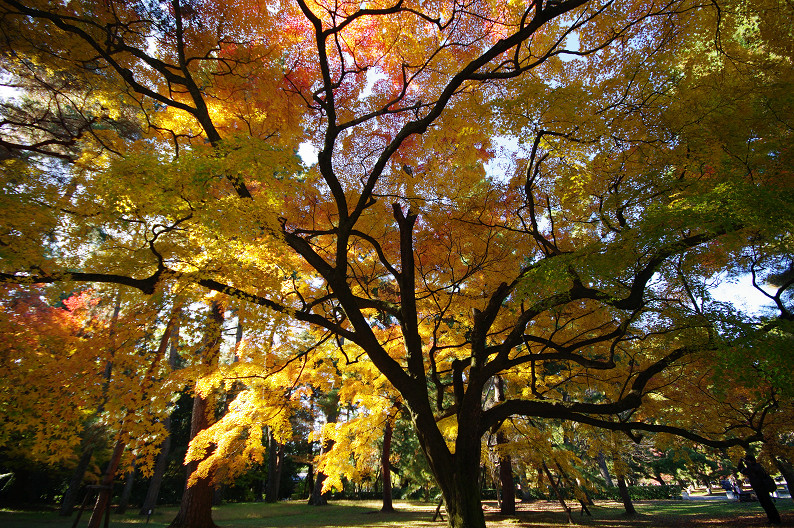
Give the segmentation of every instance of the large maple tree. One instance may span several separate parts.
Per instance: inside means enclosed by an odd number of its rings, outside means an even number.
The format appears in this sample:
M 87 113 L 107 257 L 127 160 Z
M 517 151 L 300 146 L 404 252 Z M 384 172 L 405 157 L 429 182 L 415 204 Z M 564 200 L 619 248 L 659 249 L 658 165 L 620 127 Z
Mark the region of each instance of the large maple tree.
M 90 1 L 1 0 L 4 82 L 15 89 L 2 103 L 2 281 L 10 283 L 96 282 L 112 284 L 150 294 L 176 282 L 214 291 L 248 306 L 247 318 L 283 316 L 343 348 L 338 368 L 366 360 L 387 380 L 407 407 L 455 528 L 485 526 L 479 498 L 481 437 L 513 416 L 569 420 L 634 435 L 641 430 L 669 432 L 714 445 L 742 444 L 760 437 L 759 429 L 736 423 L 707 423 L 683 419 L 675 402 L 676 378 L 699 379 L 698 362 L 724 348 L 723 309 L 708 303 L 707 282 L 718 273 L 741 268 L 751 247 L 767 256 L 767 269 L 779 271 L 790 251 L 791 201 L 791 6 L 775 2 L 555 0 L 398 1 Z M 786 284 L 775 297 L 777 309 L 761 332 L 787 332 Z M 505 385 L 505 398 L 495 403 L 483 396 L 497 374 Z

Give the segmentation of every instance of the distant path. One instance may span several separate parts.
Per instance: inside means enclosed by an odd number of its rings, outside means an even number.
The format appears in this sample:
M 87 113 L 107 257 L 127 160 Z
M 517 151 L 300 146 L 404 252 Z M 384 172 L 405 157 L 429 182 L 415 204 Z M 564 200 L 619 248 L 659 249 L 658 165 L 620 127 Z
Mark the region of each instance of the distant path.
M 702 501 L 736 501 L 736 499 L 732 497 L 728 497 L 725 492 L 722 493 L 717 493 L 710 495 L 698 495 L 700 494 L 686 496 L 681 500 Z M 777 500 L 791 500 L 790 494 L 784 492 L 778 494 Z

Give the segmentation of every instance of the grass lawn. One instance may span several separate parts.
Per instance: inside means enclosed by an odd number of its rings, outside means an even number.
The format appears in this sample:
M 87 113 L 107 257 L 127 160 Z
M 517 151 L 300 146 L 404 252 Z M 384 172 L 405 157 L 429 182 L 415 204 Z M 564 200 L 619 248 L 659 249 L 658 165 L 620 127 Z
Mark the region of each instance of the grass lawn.
M 391 528 L 414 527 L 441 528 L 447 525 L 442 522 L 430 522 L 436 505 L 416 502 L 395 502 L 398 513 L 384 514 L 378 512 L 378 501 L 335 501 L 326 507 L 310 507 L 301 502 L 283 502 L 276 504 L 252 503 L 223 505 L 214 509 L 214 521 L 223 528 L 270 527 L 296 528 L 347 527 L 374 527 Z M 722 528 L 764 526 L 767 518 L 757 503 L 737 503 L 722 501 L 640 501 L 635 504 L 639 514 L 633 518 L 626 517 L 620 504 L 602 501 L 591 507 L 592 517 L 581 516 L 578 505 L 572 516 L 577 525 L 605 528 L 645 527 Z M 547 528 L 567 525 L 567 519 L 558 503 L 542 501 L 520 505 L 516 517 L 500 517 L 495 502 L 485 502 L 485 508 L 488 528 Z M 65 519 L 50 511 L 17 511 L 0 509 L 0 528 L 71 528 L 74 518 Z M 125 515 L 111 515 L 111 528 L 140 527 L 165 528 L 177 512 L 175 507 L 164 507 L 157 511 L 146 525 L 146 517 L 138 516 L 136 509 Z M 783 526 L 794 526 L 794 502 L 790 499 L 778 499 L 777 506 L 783 518 Z M 86 527 L 90 513 L 85 512 L 78 526 Z

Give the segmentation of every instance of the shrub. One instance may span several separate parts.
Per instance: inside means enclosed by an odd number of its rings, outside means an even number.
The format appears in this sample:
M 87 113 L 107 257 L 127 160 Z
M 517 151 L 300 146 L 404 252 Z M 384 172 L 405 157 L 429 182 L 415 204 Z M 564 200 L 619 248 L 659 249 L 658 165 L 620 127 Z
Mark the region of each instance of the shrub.
M 674 485 L 666 485 L 662 486 L 628 486 L 629 495 L 632 500 L 660 500 L 677 498 L 681 496 L 681 487 Z M 621 501 L 620 495 L 617 487 L 612 487 L 603 489 L 591 494 L 593 498 L 599 500 L 612 500 Z

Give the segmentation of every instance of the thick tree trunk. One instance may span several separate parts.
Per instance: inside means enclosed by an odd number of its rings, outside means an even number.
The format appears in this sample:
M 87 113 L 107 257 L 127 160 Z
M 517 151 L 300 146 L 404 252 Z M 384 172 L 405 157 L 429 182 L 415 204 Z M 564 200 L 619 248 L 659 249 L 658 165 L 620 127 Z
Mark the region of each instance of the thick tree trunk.
M 317 471 L 308 504 L 314 506 L 323 506 L 328 504 L 328 500 L 329 492 L 322 492 L 322 486 L 327 476 L 321 471 Z
M 203 478 L 198 480 L 195 484 L 186 490 L 180 502 L 180 510 L 176 517 L 169 526 L 172 528 L 216 528 L 211 512 L 214 489 L 209 479 Z
M 448 515 L 447 520 L 449 528 L 485 528 L 485 521 L 481 501 L 480 489 L 478 484 L 479 462 L 478 465 L 477 476 L 472 480 L 472 475 L 470 471 L 460 475 L 448 475 L 443 484 L 439 482 L 444 500 L 444 504 Z
M 216 526 L 212 519 L 212 508 L 214 489 L 211 476 L 200 478 L 192 485 L 186 486 L 180 505 L 180 509 L 175 518 L 170 524 L 168 528 L 215 528 Z M 206 345 L 203 352 L 202 363 L 207 366 L 216 366 L 219 356 L 222 325 L 224 320 L 224 309 L 218 302 L 212 302 L 209 321 L 205 332 L 206 338 Z M 190 435 L 191 440 L 201 431 L 209 427 L 215 421 L 215 398 L 210 395 L 203 395 L 196 392 L 193 402 Z M 198 467 L 199 461 L 194 460 L 185 465 L 188 479 Z
M 477 428 L 467 424 L 477 423 L 473 420 L 469 421 L 464 420 L 460 421 L 455 454 L 451 454 L 444 439 L 436 427 L 432 413 L 426 416 L 413 416 L 418 436 L 429 465 L 440 489 L 447 512 L 447 523 L 450 528 L 485 528 L 485 521 L 481 503 L 480 484 L 481 437 Z
M 437 484 L 440 488 L 447 511 L 447 521 L 450 528 L 486 528 L 480 493 L 480 472 L 483 407 L 483 389 L 494 375 L 483 371 L 483 362 L 488 356 L 486 350 L 488 322 L 495 317 L 498 305 L 489 305 L 490 314 L 474 309 L 474 323 L 470 338 L 472 346 L 470 363 L 456 358 L 452 363 L 451 380 L 458 428 L 454 449 L 450 450 L 436 420 L 435 410 L 428 392 L 429 382 L 425 368 L 422 340 L 417 319 L 417 300 L 414 294 L 416 280 L 412 230 L 418 216 L 410 207 L 405 215 L 399 204 L 395 203 L 393 208 L 400 234 L 400 266 L 401 309 L 404 316 L 401 321 L 402 333 L 405 338 L 407 377 L 395 360 L 383 358 L 380 347 L 370 356 L 383 373 L 393 382 L 404 399 L 411 416 L 418 439 Z M 357 311 L 358 323 L 362 328 L 369 326 Z M 439 395 L 436 404 L 441 408 L 443 398 Z M 355 301 L 350 296 L 351 308 Z
M 391 466 L 390 463 L 391 445 L 393 433 L 393 427 L 390 419 L 388 417 L 385 425 L 381 459 L 381 472 L 383 484 L 382 488 L 382 505 L 381 512 L 394 512 L 392 497 Z
M 169 528 L 215 528 L 211 513 L 214 493 L 214 487 L 210 478 L 199 478 L 192 486 L 186 486 L 180 505 L 180 509 L 176 517 L 170 524 Z M 191 438 L 210 425 L 209 413 L 212 412 L 208 399 L 196 394 L 193 405 L 191 424 Z M 185 466 L 188 477 L 197 469 L 199 461 L 192 461 Z

